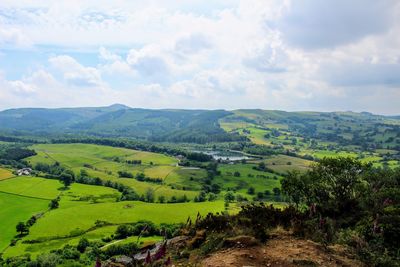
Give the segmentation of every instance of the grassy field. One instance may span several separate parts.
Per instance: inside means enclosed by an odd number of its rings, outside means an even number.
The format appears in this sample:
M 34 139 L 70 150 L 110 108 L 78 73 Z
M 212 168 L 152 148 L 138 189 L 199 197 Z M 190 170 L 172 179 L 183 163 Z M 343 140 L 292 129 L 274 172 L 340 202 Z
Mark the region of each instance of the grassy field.
M 14 174 L 9 170 L 4 168 L 0 168 L 0 180 L 2 180 L 10 178 L 14 176 Z
M 114 147 L 84 144 L 42 144 L 31 146 L 38 154 L 27 159 L 33 165 L 42 162 L 50 164 L 57 162 L 66 167 L 71 168 L 77 175 L 81 169 L 85 169 L 91 177 L 98 177 L 105 180 L 117 181 L 133 188 L 139 194 L 144 194 L 148 188 L 155 190 L 156 197 L 163 195 L 168 199 L 175 195 L 177 197 L 185 195 L 191 199 L 198 193 L 194 191 L 181 190 L 184 186 L 177 185 L 175 189 L 171 187 L 169 177 L 172 176 L 171 183 L 175 183 L 179 181 L 185 180 L 185 172 L 180 169 L 177 165 L 178 160 L 173 157 L 161 154 Z M 126 171 L 133 174 L 142 173 L 151 178 L 156 178 L 165 179 L 167 183 L 158 184 L 143 182 L 130 178 L 119 178 L 118 171 Z M 128 160 L 141 160 L 143 164 L 137 165 L 133 165 L 125 163 Z M 200 176 L 204 174 L 202 170 L 198 170 L 196 176 Z
M 21 176 L 14 178 L 5 180 L 0 182 L 0 192 L 6 192 L 12 194 L 28 197 L 34 198 L 38 198 L 51 200 L 61 193 L 58 189 L 62 188 L 62 184 L 57 180 L 52 180 L 34 177 Z
M 94 226 L 97 220 L 105 221 L 113 224 L 117 224 L 133 222 L 140 220 L 149 220 L 155 223 L 171 223 L 184 222 L 188 216 L 194 217 L 199 211 L 202 215 L 211 212 L 224 211 L 223 202 L 187 203 L 167 204 L 149 203 L 145 203 L 137 201 L 122 201 L 124 202 L 89 204 L 82 204 L 66 207 L 62 207 L 47 214 L 36 224 L 32 228 L 28 239 L 36 239 L 60 237 L 65 237 L 85 231 Z M 67 218 L 69 223 L 64 223 Z
M 221 175 L 215 177 L 215 182 L 218 183 L 225 190 L 230 190 L 235 191 L 239 193 L 244 196 L 248 196 L 247 194 L 247 190 L 250 186 L 255 188 L 256 192 L 264 192 L 267 190 L 272 191 L 274 187 L 280 187 L 280 176 L 265 172 L 254 170 L 253 167 L 257 165 L 253 164 L 236 164 L 232 165 L 228 164 L 224 164 L 219 166 L 219 171 L 221 171 Z M 236 172 L 240 173 L 240 176 L 235 176 L 234 173 Z
M 151 162 L 155 165 L 175 165 L 179 160 L 169 156 L 161 154 L 114 147 L 85 144 L 41 144 L 32 146 L 32 147 L 39 155 L 30 158 L 29 161 L 34 164 L 36 162 L 42 162 L 44 159 L 50 162 L 59 161 L 68 166 L 73 167 L 82 163 L 82 162 L 92 164 L 107 161 L 112 161 L 118 158 L 122 160 L 142 160 L 142 163 L 146 165 Z
M 26 244 L 19 241 L 16 246 L 10 247 L 4 252 L 4 258 L 30 252 L 34 256 L 44 251 L 60 248 L 66 244 L 76 244 L 82 236 L 95 240 L 112 234 L 118 224 L 134 222 L 140 220 L 149 220 L 155 223 L 176 223 L 186 221 L 188 216 L 195 217 L 198 212 L 204 215 L 210 212 L 217 212 L 225 210 L 223 201 L 196 203 L 192 202 L 173 204 L 147 203 L 136 201 L 118 201 L 120 194 L 117 190 L 111 188 L 73 183 L 68 189 L 63 188 L 60 181 L 35 177 L 17 177 L 0 182 L 0 203 L 2 208 L 0 212 L 1 226 L 1 236 L 0 249 L 4 249 L 15 235 L 15 226 L 20 221 L 26 221 L 33 215 L 47 210 L 50 200 L 60 195 L 60 205 L 58 209 L 47 211 L 30 229 L 30 233 L 22 240 L 40 240 L 40 243 L 32 244 Z M 91 230 L 99 219 L 113 225 Z
M 1 209 L 0 214 L 0 252 L 8 246 L 11 240 L 16 234 L 16 226 L 18 222 L 28 220 L 31 216 L 35 214 L 46 210 L 48 206 L 49 202 L 46 200 L 41 199 L 37 199 L 26 197 L 9 194 L 0 192 L 0 205 Z
M 267 167 L 279 173 L 285 173 L 288 171 L 294 170 L 303 171 L 307 170 L 312 163 L 313 165 L 313 161 L 311 161 L 295 157 L 288 156 L 284 155 L 273 155 L 275 156 L 268 157 L 264 160 L 262 160 L 266 163 Z
M 5 251 L 4 257 L 8 257 L 26 253 L 30 253 L 34 256 L 45 251 L 60 248 L 66 244 L 71 244 L 76 245 L 81 237 L 85 237 L 91 240 L 99 240 L 103 237 L 110 236 L 115 230 L 117 226 L 108 226 L 99 228 L 93 231 L 85 232 L 89 229 L 94 226 L 96 221 L 99 220 L 114 224 L 118 224 L 134 222 L 140 220 L 150 220 L 157 224 L 162 223 L 172 223 L 185 222 L 188 216 L 195 218 L 198 212 L 204 215 L 210 212 L 218 212 L 224 210 L 224 206 L 222 201 L 213 202 L 195 203 L 161 204 L 125 201 L 127 202 L 101 203 L 94 204 L 84 203 L 78 203 L 75 205 L 61 205 L 59 209 L 54 210 L 48 213 L 42 218 L 30 229 L 30 234 L 23 240 L 42 240 L 42 242 L 34 244 L 25 244 L 21 242 Z

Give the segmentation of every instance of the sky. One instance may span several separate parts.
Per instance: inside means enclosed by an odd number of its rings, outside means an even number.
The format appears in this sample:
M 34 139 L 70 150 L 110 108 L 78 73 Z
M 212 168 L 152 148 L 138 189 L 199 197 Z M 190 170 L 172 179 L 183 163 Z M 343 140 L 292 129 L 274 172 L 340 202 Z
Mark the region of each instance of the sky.
M 0 110 L 23 107 L 57 107 L 102 106 L 120 103 L 133 107 L 148 108 L 226 109 L 253 108 L 286 110 L 347 111 L 365 111 L 381 114 L 400 114 L 400 1 L 392 0 L 292 0 L 215 0 L 211 1 L 193 0 L 128 1 L 118 0 L 58 1 L 42 0 L 30 1 L 0 0 Z

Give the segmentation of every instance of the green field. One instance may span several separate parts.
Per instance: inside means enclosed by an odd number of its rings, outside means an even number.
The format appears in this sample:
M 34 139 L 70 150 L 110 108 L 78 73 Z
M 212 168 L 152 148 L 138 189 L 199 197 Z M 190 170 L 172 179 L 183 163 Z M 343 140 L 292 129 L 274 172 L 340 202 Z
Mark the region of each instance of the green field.
M 32 163 L 41 162 L 45 161 L 50 162 L 60 161 L 67 166 L 74 167 L 82 163 L 94 164 L 103 162 L 112 161 L 118 158 L 122 160 L 142 160 L 143 165 L 147 165 L 151 162 L 156 165 L 174 165 L 178 162 L 176 158 L 161 154 L 114 147 L 85 144 L 38 144 L 31 147 L 39 154 L 28 159 Z
M 9 194 L 0 192 L 0 205 L 1 209 L 0 214 L 0 251 L 4 250 L 9 244 L 11 240 L 16 234 L 16 226 L 18 222 L 27 220 L 33 215 L 46 210 L 49 202 L 46 200 L 41 199 L 37 199 Z
M 9 170 L 4 168 L 0 168 L 0 180 L 2 180 L 10 178 L 14 176 L 12 172 Z
M 5 248 L 16 234 L 15 227 L 19 221 L 26 221 L 33 215 L 47 210 L 50 199 L 60 196 L 60 205 L 58 209 L 47 211 L 30 229 L 30 233 L 14 246 L 7 249 L 4 253 L 5 257 L 29 253 L 36 255 L 41 252 L 62 247 L 66 244 L 76 244 L 82 236 L 92 239 L 99 239 L 112 234 L 117 224 L 130 223 L 140 220 L 149 220 L 155 223 L 173 223 L 184 222 L 188 216 L 195 217 L 198 212 L 204 215 L 210 212 L 224 211 L 223 201 L 196 203 L 191 202 L 172 204 L 147 203 L 136 201 L 117 201 L 120 195 L 118 191 L 107 187 L 79 184 L 74 183 L 66 191 L 59 181 L 35 177 L 18 177 L 0 182 L 0 203 L 3 208 L 0 213 L 0 218 L 2 222 L 1 250 Z M 106 222 L 115 226 L 106 226 L 92 230 L 98 220 Z M 26 240 L 38 240 L 40 243 L 30 244 L 22 243 Z
M 239 193 L 244 196 L 248 196 L 247 194 L 247 190 L 250 186 L 256 188 L 256 192 L 264 192 L 267 190 L 272 191 L 274 187 L 280 187 L 280 176 L 266 172 L 255 170 L 253 168 L 256 164 L 235 164 L 233 165 L 227 164 L 219 166 L 219 171 L 221 171 L 221 175 L 217 176 L 214 180 L 225 190 L 231 190 Z M 235 176 L 234 173 L 236 172 L 240 173 L 240 176 Z
M 131 187 L 139 194 L 144 194 L 149 187 L 155 190 L 156 197 L 160 196 L 164 196 L 169 199 L 173 196 L 181 196 L 185 195 L 192 199 L 198 192 L 187 190 L 175 189 L 171 187 L 170 183 L 175 183 L 186 178 L 181 176 L 185 173 L 182 168 L 177 166 L 178 160 L 173 157 L 161 154 L 140 151 L 128 149 L 104 146 L 83 144 L 39 144 L 31 147 L 37 152 L 36 156 L 28 158 L 29 162 L 34 165 L 40 162 L 51 164 L 58 162 L 63 166 L 70 168 L 77 174 L 84 168 L 92 177 L 98 177 L 105 180 L 117 181 Z M 158 184 L 138 181 L 132 178 L 119 178 L 118 171 L 126 171 L 133 174 L 142 173 L 151 178 L 157 178 L 164 179 L 166 182 L 162 184 Z M 141 160 L 143 164 L 137 165 L 131 165 L 124 162 L 128 160 Z M 202 170 L 198 170 L 197 176 L 205 174 Z M 178 183 L 174 188 L 183 188 Z
M 60 193 L 59 188 L 62 188 L 62 184 L 58 180 L 54 180 L 32 177 L 21 176 L 12 179 L 8 179 L 0 182 L 0 192 L 6 192 L 12 194 L 29 197 L 50 200 L 56 197 Z
M 218 212 L 224 210 L 224 206 L 222 201 L 213 202 L 195 203 L 162 204 L 152 203 L 146 203 L 135 201 L 123 201 L 125 202 L 103 203 L 92 204 L 86 203 L 77 203 L 75 206 L 70 203 L 48 213 L 35 224 L 30 230 L 30 234 L 22 240 L 37 240 L 42 242 L 30 245 L 19 242 L 16 246 L 10 248 L 5 251 L 4 256 L 7 257 L 29 252 L 34 254 L 48 250 L 59 248 L 66 244 L 76 244 L 81 237 L 86 237 L 90 239 L 100 239 L 113 233 L 115 229 L 108 226 L 97 229 L 95 231 L 85 232 L 95 226 L 95 222 L 99 220 L 114 224 L 118 224 L 135 222 L 139 220 L 150 220 L 157 224 L 162 223 L 172 223 L 185 222 L 188 216 L 195 218 L 198 212 L 204 215 L 210 212 Z
M 313 165 L 313 161 L 311 161 L 295 157 L 288 156 L 284 155 L 273 155 L 275 156 L 268 157 L 264 160 L 262 160 L 266 163 L 267 167 L 279 173 L 285 173 L 288 171 L 296 170 L 301 171 L 305 171 L 309 168 L 312 163 Z

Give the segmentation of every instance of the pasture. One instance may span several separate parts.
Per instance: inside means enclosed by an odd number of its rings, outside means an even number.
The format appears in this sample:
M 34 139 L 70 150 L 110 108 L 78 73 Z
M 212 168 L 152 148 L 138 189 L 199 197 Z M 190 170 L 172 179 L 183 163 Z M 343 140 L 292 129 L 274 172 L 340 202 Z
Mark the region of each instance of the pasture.
M 247 197 L 247 189 L 250 187 L 254 187 L 257 192 L 264 192 L 267 190 L 272 191 L 274 187 L 280 187 L 280 176 L 278 175 L 252 169 L 257 165 L 253 164 L 236 164 L 232 165 L 228 164 L 220 165 L 219 170 L 221 173 L 221 175 L 215 177 L 215 182 L 219 184 L 224 190 L 230 190 L 235 191 Z M 239 176 L 235 176 L 235 172 L 239 174 Z
M 10 242 L 17 233 L 16 228 L 17 223 L 21 221 L 26 221 L 33 215 L 44 211 L 48 208 L 49 201 L 41 199 L 37 199 L 28 197 L 21 196 L 0 192 L 0 208 L 1 206 L 0 215 L 0 252 L 4 250 L 10 243 Z
M 276 155 L 268 157 L 263 161 L 266 163 L 267 167 L 279 173 L 285 174 L 288 171 L 296 170 L 301 171 L 306 171 L 313 162 L 308 160 L 302 159 L 297 157 L 293 157 L 284 155 Z
M 162 154 L 133 150 L 129 149 L 87 144 L 41 144 L 30 147 L 38 153 L 34 156 L 27 159 L 33 165 L 42 162 L 52 164 L 58 162 L 63 166 L 72 169 L 77 175 L 83 168 L 93 177 L 98 177 L 103 180 L 109 180 L 119 182 L 132 188 L 139 194 L 143 194 L 150 188 L 154 190 L 157 197 L 162 195 L 168 199 L 174 196 L 179 197 L 185 195 L 189 198 L 193 198 L 198 192 L 178 189 L 174 189 L 169 186 L 169 176 L 175 177 L 170 181 L 185 180 L 185 177 L 181 177 L 186 173 L 181 171 L 181 167 L 177 166 L 178 161 L 176 158 Z M 131 178 L 119 178 L 118 171 L 124 171 L 134 174 L 142 173 L 151 178 L 157 178 L 167 180 L 162 184 L 158 184 L 141 181 Z M 125 162 L 133 160 L 140 160 L 142 164 L 129 164 Z M 199 170 L 199 175 L 203 175 L 203 171 Z M 182 188 L 185 186 L 177 186 L 177 188 Z
M 81 237 L 85 237 L 91 240 L 101 240 L 101 238 L 109 236 L 114 233 L 118 224 L 129 223 L 135 222 L 139 220 L 150 220 L 157 224 L 162 223 L 184 223 L 189 215 L 194 220 L 198 212 L 205 216 L 208 212 L 219 212 L 224 210 L 224 205 L 222 201 L 213 202 L 195 203 L 162 204 L 152 203 L 146 203 L 135 201 L 124 201 L 122 202 L 116 202 L 98 203 L 94 204 L 77 202 L 74 206 L 70 201 L 67 205 L 60 205 L 60 208 L 49 212 L 39 219 L 35 225 L 30 228 L 30 234 L 22 239 L 25 240 L 35 240 L 39 243 L 29 244 L 18 242 L 16 246 L 8 248 L 4 253 L 4 257 L 9 257 L 29 253 L 34 257 L 39 254 L 54 249 L 58 249 L 67 244 L 76 245 Z M 98 228 L 93 228 L 98 220 L 107 222 L 112 225 Z M 11 238 L 13 234 L 7 236 Z
M 14 176 L 14 175 L 10 170 L 3 168 L 0 167 L 0 181 L 6 179 L 8 179 Z

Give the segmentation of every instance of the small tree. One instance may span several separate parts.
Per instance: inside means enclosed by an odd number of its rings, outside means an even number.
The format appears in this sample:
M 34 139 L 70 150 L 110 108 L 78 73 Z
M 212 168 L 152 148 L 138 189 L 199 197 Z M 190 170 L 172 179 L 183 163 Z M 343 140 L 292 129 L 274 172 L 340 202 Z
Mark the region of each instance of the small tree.
M 159 204 L 160 203 L 165 203 L 165 196 L 162 195 L 158 197 Z
M 250 195 L 254 195 L 255 193 L 255 188 L 253 187 L 249 187 L 247 191 L 248 194 Z
M 73 173 L 70 171 L 64 171 L 60 176 L 60 181 L 63 183 L 65 188 L 68 188 L 66 187 L 70 186 L 74 179 Z
M 274 189 L 273 187 L 273 192 L 275 196 L 279 196 L 281 194 L 281 190 L 279 188 L 275 187 Z
M 217 184 L 212 184 L 211 187 L 211 192 L 215 194 L 219 194 L 221 190 L 221 187 Z
M 28 228 L 24 222 L 19 222 L 16 226 L 16 231 L 20 233 L 21 236 L 25 233 L 29 232 Z
M 145 198 L 147 202 L 154 202 L 154 189 L 153 189 L 149 187 L 146 191 Z
M 51 201 L 49 205 L 49 208 L 52 209 L 57 209 L 59 206 L 59 199 L 58 198 L 51 200 Z
M 235 195 L 230 191 L 228 191 L 225 195 L 225 201 L 228 202 L 233 202 L 235 199 Z
M 129 225 L 121 224 L 123 225 L 119 225 L 115 233 L 116 233 L 116 237 L 119 239 L 123 239 L 131 235 L 131 227 Z
M 90 243 L 89 243 L 88 239 L 84 238 L 81 238 L 79 241 L 79 242 L 77 246 L 77 250 L 82 253 L 84 253 L 87 247 L 89 247 Z

